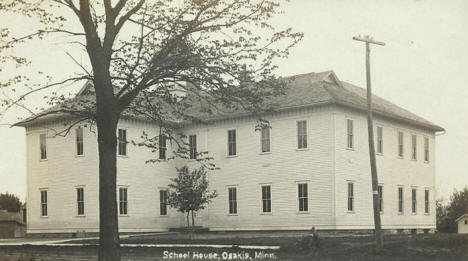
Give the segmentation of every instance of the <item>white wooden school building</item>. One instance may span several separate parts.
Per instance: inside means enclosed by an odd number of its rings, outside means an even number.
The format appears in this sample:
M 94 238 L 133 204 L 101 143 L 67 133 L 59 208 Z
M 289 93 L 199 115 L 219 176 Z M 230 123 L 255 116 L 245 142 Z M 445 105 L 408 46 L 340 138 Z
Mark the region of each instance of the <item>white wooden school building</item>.
M 332 71 L 292 76 L 289 88 L 275 112 L 264 115 L 272 128 L 255 132 L 256 120 L 247 114 L 213 115 L 204 123 L 183 125 L 181 131 L 188 136 L 193 150 L 209 152 L 219 170 L 209 172 L 210 187 L 219 194 L 206 209 L 197 215 L 198 224 L 214 230 L 307 230 L 314 226 L 320 230 L 373 229 L 371 182 L 367 133 L 365 89 L 340 81 Z M 61 118 L 49 117 L 17 124 L 26 128 L 27 156 L 27 233 L 58 233 L 97 232 L 99 228 L 98 207 L 98 156 L 96 134 L 88 128 L 78 127 L 65 137 L 55 136 L 64 127 Z M 435 188 L 435 134 L 444 129 L 379 97 L 374 96 L 375 132 L 381 216 L 383 229 L 436 229 Z M 186 226 L 184 216 L 166 205 L 166 193 L 170 179 L 176 175 L 175 167 L 187 164 L 194 167 L 199 167 L 194 160 L 175 159 L 154 164 L 144 163 L 155 156 L 147 148 L 119 142 L 117 167 L 118 183 L 119 223 L 121 232 L 138 232 L 165 231 L 172 227 Z M 155 134 L 159 128 L 153 123 L 138 119 L 124 118 L 120 121 L 118 134 L 121 140 L 139 140 L 143 131 Z M 171 157 L 171 142 L 166 142 L 166 153 L 160 157 Z

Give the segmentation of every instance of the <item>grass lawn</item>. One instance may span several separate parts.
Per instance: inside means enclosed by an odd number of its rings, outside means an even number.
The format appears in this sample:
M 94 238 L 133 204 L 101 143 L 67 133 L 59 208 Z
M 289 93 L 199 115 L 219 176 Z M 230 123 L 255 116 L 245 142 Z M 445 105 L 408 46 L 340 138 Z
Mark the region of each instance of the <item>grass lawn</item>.
M 125 238 L 120 243 L 135 244 L 168 244 L 172 243 L 213 244 L 256 245 L 281 246 L 281 250 L 267 252 L 272 252 L 281 260 L 426 260 L 468 260 L 468 235 L 446 234 L 391 235 L 385 235 L 385 246 L 383 252 L 376 254 L 373 250 L 373 236 L 366 235 L 328 236 L 324 235 L 320 237 L 318 246 L 309 247 L 305 249 L 301 248 L 299 243 L 302 239 L 302 235 L 298 233 L 269 232 L 269 233 L 263 232 L 259 233 L 210 233 L 196 234 L 192 238 L 188 235 L 182 234 Z M 224 250 L 214 249 L 190 249 L 204 252 L 215 251 L 219 252 Z M 97 243 L 97 240 L 84 240 L 82 241 L 75 241 L 72 243 Z M 256 253 L 249 251 L 251 257 Z M 159 249 L 159 256 L 164 249 Z M 176 251 L 186 251 L 187 249 L 180 249 Z

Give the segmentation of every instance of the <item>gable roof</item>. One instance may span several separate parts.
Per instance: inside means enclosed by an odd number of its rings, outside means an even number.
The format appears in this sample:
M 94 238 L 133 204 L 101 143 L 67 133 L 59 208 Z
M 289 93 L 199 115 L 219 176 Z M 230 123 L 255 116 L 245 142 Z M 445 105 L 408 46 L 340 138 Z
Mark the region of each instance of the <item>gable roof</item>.
M 280 78 L 286 82 L 287 87 L 284 95 L 273 97 L 265 102 L 276 111 L 281 111 L 300 108 L 330 104 L 334 104 L 363 111 L 367 109 L 366 90 L 346 82 L 340 81 L 333 71 L 326 71 L 317 73 L 309 73 Z M 376 115 L 433 131 L 443 131 L 443 128 L 380 97 L 373 95 L 373 111 Z M 230 118 L 235 118 L 250 115 L 250 112 L 241 110 L 222 111 L 213 109 L 209 112 L 206 111 L 202 103 L 193 98 L 190 114 L 193 117 L 203 121 L 212 121 Z M 87 83 L 80 91 L 77 96 L 85 95 L 91 90 L 90 83 Z M 24 126 L 28 125 L 28 119 L 15 124 L 19 126 Z M 124 116 L 131 117 L 139 117 L 131 114 L 124 114 Z M 190 124 L 190 121 L 181 122 L 179 119 L 178 123 Z M 51 116 L 48 117 L 58 117 L 57 115 Z

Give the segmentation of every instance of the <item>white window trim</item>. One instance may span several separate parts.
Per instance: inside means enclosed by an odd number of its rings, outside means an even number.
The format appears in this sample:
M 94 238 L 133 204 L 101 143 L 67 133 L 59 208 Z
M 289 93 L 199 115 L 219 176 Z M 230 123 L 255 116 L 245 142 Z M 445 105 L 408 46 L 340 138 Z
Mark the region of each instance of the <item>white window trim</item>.
M 129 144 L 128 139 L 128 129 L 124 127 L 118 127 L 117 130 L 117 156 L 123 158 L 128 158 L 129 150 L 127 145 Z M 126 138 L 126 143 L 125 150 L 126 154 L 124 155 L 120 154 L 119 151 L 119 146 L 120 142 L 119 135 L 119 131 L 120 129 L 125 130 Z
M 405 145 L 405 132 L 402 130 L 397 130 L 397 157 L 400 159 L 404 159 L 405 151 L 404 153 Z M 399 152 L 400 150 L 400 133 L 402 133 L 402 153 L 401 156 Z
M 412 186 L 411 189 L 411 214 L 413 215 L 417 215 L 418 213 L 418 197 L 417 199 L 418 193 L 418 188 L 414 186 Z M 413 190 L 415 190 L 415 210 L 413 213 Z
M 356 202 L 355 190 L 355 186 L 356 182 L 353 180 L 347 180 L 346 183 L 346 209 L 348 214 L 355 214 L 356 212 L 356 206 L 355 202 Z M 349 210 L 348 204 L 349 196 L 349 185 L 350 183 L 354 185 L 353 186 L 352 205 L 353 206 L 352 210 Z
M 417 161 L 418 155 L 418 135 L 415 133 L 411 133 L 411 154 L 410 156 L 412 161 Z M 413 145 L 413 142 L 413 138 L 415 138 L 415 141 Z M 413 146 L 414 144 L 414 148 Z M 415 149 L 415 153 L 414 151 Z
M 262 128 L 259 132 L 260 142 L 259 149 L 260 149 L 259 153 L 260 155 L 271 154 L 272 152 L 272 144 L 271 140 L 272 132 L 271 124 L 266 127 L 269 128 L 269 151 L 265 152 L 262 151 L 263 146 L 262 133 L 263 129 Z
M 75 157 L 83 157 L 85 156 L 84 149 L 84 127 L 83 129 L 80 125 L 79 127 L 75 128 Z M 80 155 L 78 154 L 77 145 L 78 145 L 77 140 L 78 142 L 77 137 L 77 133 L 78 129 L 81 129 L 82 139 L 81 143 L 82 145 L 82 154 Z
M 49 192 L 48 194 L 49 189 L 47 188 L 39 188 L 40 195 L 39 199 L 40 203 L 40 214 L 39 212 L 40 218 L 48 218 L 49 216 Z M 46 191 L 47 197 L 46 205 L 47 211 L 47 215 L 43 216 L 42 213 L 42 204 L 43 206 L 42 199 L 42 191 Z
M 170 217 L 169 216 L 169 208 L 170 208 L 169 204 L 166 204 L 166 214 L 164 215 L 161 214 L 161 196 L 160 191 L 166 191 L 166 193 L 169 193 L 169 189 L 166 187 L 158 187 L 157 190 L 158 200 L 159 198 L 158 204 L 159 202 L 158 213 L 159 217 L 164 218 Z M 168 194 L 167 196 L 169 196 Z
M 424 215 L 428 215 L 428 217 L 431 213 L 431 197 L 432 193 L 430 187 L 425 187 L 423 188 L 424 192 Z M 428 204 L 429 202 L 428 207 L 428 212 L 425 212 L 425 191 L 429 191 Z
M 200 151 L 199 148 L 199 137 L 200 137 L 198 132 L 193 132 L 195 133 L 189 133 L 187 136 L 187 140 L 189 153 L 188 158 L 189 161 L 197 161 L 199 155 L 198 155 Z M 190 158 L 191 149 L 190 144 L 190 136 L 193 136 L 193 134 L 196 138 L 196 153 L 195 158 Z M 166 146 L 167 148 L 167 145 Z
M 385 191 L 384 188 L 384 184 L 382 183 L 380 183 L 377 185 L 382 187 L 382 205 L 380 213 L 382 216 L 384 213 L 384 208 L 385 206 L 384 201 L 385 203 L 384 198 Z
M 273 191 L 272 183 L 262 183 L 258 184 L 260 185 L 261 205 L 261 215 L 272 215 L 273 213 L 273 196 L 272 189 Z M 265 186 L 269 186 L 270 188 L 270 212 L 264 212 L 263 209 L 263 187 Z
M 78 198 L 76 198 L 76 215 L 74 216 L 79 217 L 86 217 L 85 204 L 85 185 L 79 185 L 75 186 L 75 192 L 77 192 L 77 189 L 82 188 L 83 190 L 83 206 L 84 214 L 78 214 Z
M 349 150 L 355 150 L 355 128 L 354 119 L 349 117 L 347 117 L 345 118 L 346 122 L 346 149 Z M 348 122 L 351 121 L 352 123 L 351 137 L 352 137 L 351 143 L 352 143 L 350 148 L 348 138 L 349 137 L 348 128 Z
M 377 144 L 376 151 L 376 155 L 378 155 L 383 156 L 384 154 L 384 129 L 383 125 L 378 124 L 377 126 L 376 124 L 376 136 L 375 134 L 376 140 L 376 146 Z M 378 152 L 379 141 L 378 137 L 379 139 L 378 130 L 380 127 L 382 130 L 382 151 L 380 152 Z
M 296 180 L 294 189 L 296 190 L 296 214 L 310 214 L 310 181 L 308 180 L 304 180 L 302 181 L 297 181 Z M 307 184 L 307 207 L 308 205 L 307 211 L 300 211 L 299 208 L 299 193 L 298 184 Z
M 430 140 L 428 136 L 423 136 L 423 159 L 424 163 L 429 163 L 430 161 L 430 154 L 431 156 L 430 149 Z M 425 143 L 427 139 L 427 144 L 428 146 L 427 145 L 428 156 L 426 161 L 426 150 Z
M 117 188 L 117 193 L 118 201 L 117 199 L 118 205 L 118 216 L 121 217 L 129 217 L 130 215 L 129 200 L 128 191 L 130 186 L 128 185 L 118 185 Z M 126 188 L 127 190 L 127 210 L 126 208 L 127 212 L 126 214 L 120 214 L 120 188 Z
M 48 141 L 49 139 L 47 135 L 47 132 L 39 132 L 39 161 L 47 161 L 49 157 L 48 148 Z M 45 135 L 45 148 L 46 156 L 47 157 L 43 158 L 42 157 L 41 140 L 41 135 Z
M 405 197 L 404 186 L 402 185 L 398 185 L 397 188 L 397 211 L 398 215 L 404 215 L 405 210 L 404 205 L 405 207 L 404 202 L 405 204 L 404 195 Z M 402 190 L 402 211 L 399 211 L 399 191 L 400 187 Z
M 233 128 L 228 128 L 226 131 L 226 157 L 229 158 L 233 158 L 238 157 L 239 153 L 238 148 L 239 148 L 238 143 L 239 145 L 238 138 L 238 129 L 235 127 L 231 127 Z M 235 151 L 236 153 L 232 155 L 229 155 L 229 131 L 232 131 L 230 130 L 235 130 L 235 134 L 236 138 L 235 143 L 236 151 Z
M 296 151 L 305 151 L 309 150 L 309 128 L 308 119 L 302 118 L 304 119 L 300 119 L 296 120 L 296 127 L 295 125 L 296 130 L 295 141 L 295 145 Z M 305 121 L 306 127 L 306 136 L 305 134 L 307 146 L 302 148 L 299 148 L 298 145 L 298 125 L 299 122 L 301 122 Z
M 237 185 L 228 185 L 226 186 L 227 198 L 228 203 L 227 206 L 227 212 L 226 210 L 227 216 L 238 216 L 239 214 L 239 196 L 238 198 L 239 192 L 239 186 Z M 230 213 L 230 207 L 229 190 L 231 188 L 235 188 L 236 190 L 236 213 Z

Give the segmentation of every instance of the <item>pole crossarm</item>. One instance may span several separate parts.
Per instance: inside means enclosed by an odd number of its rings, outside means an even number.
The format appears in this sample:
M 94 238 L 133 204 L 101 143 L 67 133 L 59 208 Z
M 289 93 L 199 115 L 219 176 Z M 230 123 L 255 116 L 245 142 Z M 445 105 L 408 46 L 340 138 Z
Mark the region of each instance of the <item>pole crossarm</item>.
M 378 45 L 385 46 L 385 43 L 384 42 L 380 42 L 373 39 L 372 37 L 366 36 L 363 37 L 359 35 L 360 36 L 355 36 L 354 35 L 353 40 L 360 41 L 368 43 L 376 44 Z

